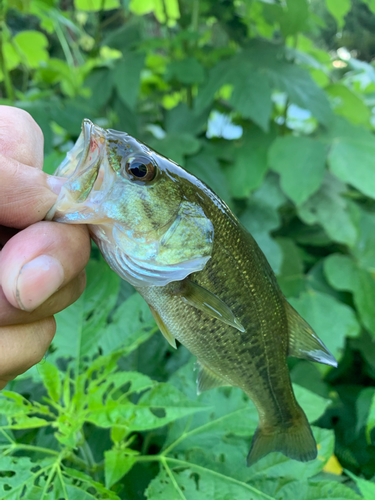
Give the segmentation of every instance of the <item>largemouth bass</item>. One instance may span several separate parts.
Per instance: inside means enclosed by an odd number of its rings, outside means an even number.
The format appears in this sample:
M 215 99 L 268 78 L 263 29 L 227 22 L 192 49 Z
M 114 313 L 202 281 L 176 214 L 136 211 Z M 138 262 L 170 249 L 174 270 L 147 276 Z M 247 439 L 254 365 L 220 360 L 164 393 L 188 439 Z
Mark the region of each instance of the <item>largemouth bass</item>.
M 294 396 L 287 364 L 287 355 L 337 366 L 335 359 L 310 327 L 289 304 L 279 288 L 274 273 L 256 242 L 223 201 L 206 185 L 172 161 L 159 154 L 126 133 L 103 129 L 84 119 L 81 136 L 55 174 L 67 178 L 57 201 L 48 214 L 47 219 L 70 224 L 88 224 L 91 234 L 111 268 L 134 286 L 147 302 L 161 332 L 172 346 L 176 348 L 176 339 L 190 350 L 198 359 L 197 392 L 224 385 L 240 387 L 254 403 L 259 413 L 259 425 L 254 435 L 247 461 L 249 466 L 272 451 L 278 451 L 293 459 L 306 462 L 317 457 L 316 443 L 305 415 Z

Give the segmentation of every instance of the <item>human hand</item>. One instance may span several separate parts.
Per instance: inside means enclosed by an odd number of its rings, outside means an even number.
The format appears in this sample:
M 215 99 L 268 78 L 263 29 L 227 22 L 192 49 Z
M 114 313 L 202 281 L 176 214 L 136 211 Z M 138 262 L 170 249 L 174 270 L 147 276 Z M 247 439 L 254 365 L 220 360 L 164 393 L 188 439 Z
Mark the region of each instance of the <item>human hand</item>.
M 54 336 L 56 327 L 53 315 L 75 301 L 83 291 L 86 279 L 84 269 L 90 255 L 90 238 L 86 227 L 43 221 L 44 217 L 55 201 L 63 180 L 42 173 L 43 157 L 43 136 L 39 127 L 28 113 L 16 108 L 0 105 L 0 389 L 4 388 L 8 382 L 41 360 Z

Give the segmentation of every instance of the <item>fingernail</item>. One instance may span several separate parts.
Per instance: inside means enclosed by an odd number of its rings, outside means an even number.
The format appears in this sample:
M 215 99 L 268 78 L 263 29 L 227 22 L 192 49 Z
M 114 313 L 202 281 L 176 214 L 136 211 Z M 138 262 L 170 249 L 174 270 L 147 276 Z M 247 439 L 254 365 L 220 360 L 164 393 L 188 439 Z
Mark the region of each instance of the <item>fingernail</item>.
M 57 291 L 62 284 L 64 279 L 64 272 L 60 262 L 51 256 L 42 255 L 29 262 L 22 267 L 17 279 L 16 288 L 16 299 L 20 308 L 26 311 L 31 311 L 35 309 Z
M 63 185 L 67 180 L 66 178 L 60 177 L 56 177 L 51 175 L 47 177 L 47 182 L 49 187 L 54 193 L 58 195 L 60 192 Z

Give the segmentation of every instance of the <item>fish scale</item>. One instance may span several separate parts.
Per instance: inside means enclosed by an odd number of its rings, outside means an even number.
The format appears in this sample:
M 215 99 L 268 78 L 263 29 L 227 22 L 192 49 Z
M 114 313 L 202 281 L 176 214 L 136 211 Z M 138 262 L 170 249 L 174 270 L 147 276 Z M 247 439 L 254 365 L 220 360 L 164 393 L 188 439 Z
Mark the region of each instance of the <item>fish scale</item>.
M 239 386 L 254 403 L 259 413 L 259 425 L 254 435 L 247 462 L 250 466 L 271 451 L 279 451 L 291 458 L 302 461 L 314 459 L 317 454 L 316 444 L 305 415 L 295 399 L 287 365 L 288 355 L 336 366 L 336 361 L 311 328 L 289 304 L 279 288 L 275 276 L 264 255 L 253 238 L 239 222 L 228 207 L 210 188 L 176 164 L 125 133 L 103 129 L 84 119 L 81 137 L 55 174 L 68 177 L 55 204 L 47 215 L 47 219 L 65 223 L 87 223 L 94 240 L 112 269 L 134 286 L 147 302 L 164 337 L 175 347 L 176 339 L 197 357 L 199 367 L 197 380 L 198 392 L 224 385 Z

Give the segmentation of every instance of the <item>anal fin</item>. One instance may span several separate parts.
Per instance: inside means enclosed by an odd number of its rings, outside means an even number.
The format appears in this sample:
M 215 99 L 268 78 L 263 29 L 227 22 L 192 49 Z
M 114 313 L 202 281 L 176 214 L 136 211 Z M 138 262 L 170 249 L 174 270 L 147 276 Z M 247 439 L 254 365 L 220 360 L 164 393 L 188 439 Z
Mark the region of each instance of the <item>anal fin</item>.
M 197 393 L 199 394 L 207 390 L 217 387 L 231 385 L 210 369 L 203 365 L 199 362 L 197 362 L 198 371 L 197 382 Z
M 286 300 L 285 305 L 289 328 L 289 355 L 295 357 L 318 362 L 332 366 L 337 368 L 337 361 L 319 338 L 312 328 L 308 324 Z
M 211 316 L 235 328 L 241 332 L 245 332 L 244 328 L 228 306 L 218 297 L 216 295 L 205 288 L 187 279 L 188 280 L 184 280 L 180 294 L 185 302 Z
M 156 323 L 164 337 L 173 348 L 177 349 L 177 347 L 175 339 L 168 329 L 160 316 L 156 310 L 150 305 L 149 306 L 150 310 L 154 318 Z

